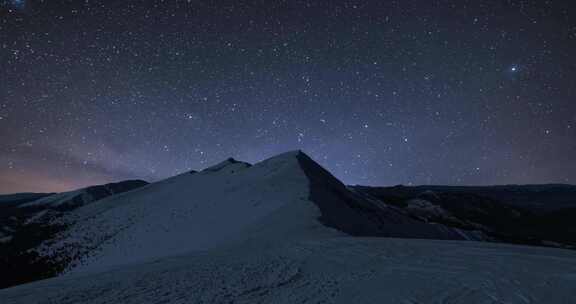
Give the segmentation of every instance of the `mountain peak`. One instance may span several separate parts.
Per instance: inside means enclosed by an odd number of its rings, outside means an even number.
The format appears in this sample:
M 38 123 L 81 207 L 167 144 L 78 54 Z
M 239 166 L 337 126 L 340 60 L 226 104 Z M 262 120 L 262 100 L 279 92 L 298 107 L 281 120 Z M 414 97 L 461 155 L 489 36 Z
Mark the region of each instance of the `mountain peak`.
M 301 162 L 303 161 L 312 163 L 316 165 L 316 166 L 320 166 L 313 160 L 301 150 L 294 150 L 275 155 L 260 162 L 256 165 L 263 166 L 276 166 L 290 163 L 293 164 L 297 164 L 300 166 L 302 166 Z
M 231 157 L 230 157 L 225 160 L 217 164 L 202 170 L 204 172 L 215 172 L 219 171 L 224 168 L 232 165 L 236 165 L 245 168 L 251 167 L 252 166 L 250 163 L 239 161 Z
M 284 160 L 297 158 L 300 155 L 305 155 L 305 153 L 303 151 L 299 150 L 291 150 L 293 151 L 282 152 L 284 153 L 277 154 L 266 159 L 262 161 L 262 163 L 267 162 L 278 160 Z
M 229 158 L 196 174 L 179 175 L 122 195 L 109 198 L 83 207 L 58 219 L 58 224 L 68 227 L 34 250 L 46 262 L 58 259 L 63 272 L 88 271 L 155 258 L 177 255 L 189 251 L 206 250 L 227 244 L 254 240 L 270 242 L 277 240 L 293 240 L 315 236 L 355 235 L 362 236 L 399 236 L 426 237 L 439 236 L 454 239 L 462 235 L 443 231 L 444 227 L 436 227 L 420 223 L 399 212 L 377 205 L 353 192 L 329 172 L 302 151 L 296 150 L 277 155 L 252 165 Z

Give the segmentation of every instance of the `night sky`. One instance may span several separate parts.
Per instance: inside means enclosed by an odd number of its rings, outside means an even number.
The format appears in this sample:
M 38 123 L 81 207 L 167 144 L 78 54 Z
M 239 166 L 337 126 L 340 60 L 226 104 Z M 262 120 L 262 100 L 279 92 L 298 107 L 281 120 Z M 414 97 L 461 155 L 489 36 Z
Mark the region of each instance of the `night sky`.
M 251 163 L 288 150 L 302 149 L 346 183 L 374 185 L 433 184 L 576 183 L 576 8 L 567 1 L 439 1 L 238 1 L 64 1 L 0 0 L 0 192 L 37 191 L 60 191 L 88 185 L 132 178 L 156 180 L 192 169 L 200 169 L 231 156 Z

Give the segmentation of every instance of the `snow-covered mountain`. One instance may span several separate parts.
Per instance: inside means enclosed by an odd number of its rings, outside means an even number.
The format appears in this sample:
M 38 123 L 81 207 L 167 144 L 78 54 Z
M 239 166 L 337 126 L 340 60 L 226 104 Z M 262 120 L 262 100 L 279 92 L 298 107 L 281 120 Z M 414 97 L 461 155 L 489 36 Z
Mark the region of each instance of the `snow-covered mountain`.
M 193 171 L 147 185 L 139 184 L 127 192 L 96 198 L 81 191 L 52 195 L 17 203 L 19 209 L 42 208 L 49 211 L 58 210 L 58 216 L 40 216 L 43 231 L 50 231 L 12 256 L 8 262 L 35 275 L 27 281 L 57 275 L 61 277 L 0 291 L 0 297 L 8 303 L 236 303 L 324 303 L 328 302 L 359 303 L 389 302 L 394 303 L 525 303 L 551 299 L 553 303 L 576 299 L 572 286 L 576 281 L 576 251 L 515 246 L 482 242 L 458 242 L 454 240 L 483 241 L 502 241 L 485 219 L 497 214 L 510 220 L 522 215 L 515 206 L 500 206 L 492 202 L 474 201 L 467 207 L 459 207 L 435 192 L 397 197 L 382 194 L 382 189 L 346 186 L 299 150 L 279 155 L 253 165 L 230 159 L 199 172 Z
M 400 208 L 411 214 L 428 222 L 433 222 L 464 229 L 474 229 L 482 231 L 495 239 L 505 242 L 571 248 L 576 248 L 576 190 L 576 186 L 553 184 L 547 185 L 524 185 L 459 187 L 451 186 L 422 186 L 408 187 L 404 186 L 386 187 L 368 187 L 356 186 L 352 188 L 356 191 L 362 192 L 390 205 Z
M 73 210 L 106 197 L 138 188 L 147 184 L 147 182 L 136 180 L 88 187 L 73 191 L 60 193 L 24 193 L 9 195 L 0 195 L 0 242 L 5 243 L 11 240 L 15 232 L 22 227 L 36 223 L 47 222 L 66 211 Z
M 65 272 L 82 272 L 90 270 L 98 270 L 111 266 L 139 262 L 194 251 L 206 250 L 231 243 L 252 239 L 271 241 L 331 235 L 383 236 L 446 239 L 484 239 L 483 235 L 477 232 L 460 230 L 442 225 L 425 223 L 412 218 L 398 209 L 357 195 L 302 152 L 297 151 L 283 154 L 252 165 L 230 159 L 200 172 L 185 173 L 124 194 L 110 197 L 59 218 L 52 224 L 69 227 L 35 250 L 41 258 L 59 262 Z
M 36 256 L 32 251 L 40 244 L 51 239 L 54 235 L 66 227 L 51 224 L 56 219 L 77 209 L 109 196 L 128 191 L 144 186 L 147 182 L 135 180 L 88 187 L 73 191 L 61 193 L 26 193 L 0 196 L 0 268 L 5 269 L 0 274 L 0 288 L 41 278 L 52 276 L 51 266 L 44 263 L 35 263 Z

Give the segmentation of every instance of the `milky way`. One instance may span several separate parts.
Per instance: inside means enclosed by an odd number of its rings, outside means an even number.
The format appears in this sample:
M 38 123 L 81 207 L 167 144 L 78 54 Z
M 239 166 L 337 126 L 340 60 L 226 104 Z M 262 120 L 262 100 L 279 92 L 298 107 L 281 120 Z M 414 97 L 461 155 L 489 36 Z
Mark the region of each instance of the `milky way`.
M 200 169 L 230 156 L 252 162 L 289 150 L 302 149 L 348 184 L 426 184 L 576 183 L 576 11 L 567 1 L 166 1 L 0 1 L 0 192 L 65 190 L 86 185 L 130 178 L 155 180 L 191 169 Z

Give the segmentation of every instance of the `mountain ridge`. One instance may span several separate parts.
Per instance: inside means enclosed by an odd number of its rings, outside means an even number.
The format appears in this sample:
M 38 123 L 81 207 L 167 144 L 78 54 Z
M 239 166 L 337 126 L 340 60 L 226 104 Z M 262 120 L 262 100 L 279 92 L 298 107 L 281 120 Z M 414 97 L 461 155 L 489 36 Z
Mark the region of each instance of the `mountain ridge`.
M 28 281 L 55 275 L 71 275 L 96 272 L 196 252 L 209 252 L 225 247 L 236 247 L 240 244 L 279 246 L 284 243 L 347 237 L 381 237 L 457 240 L 490 241 L 562 247 L 566 244 L 553 239 L 524 239 L 525 235 L 511 234 L 502 227 L 509 220 L 516 221 L 516 213 L 523 214 L 520 209 L 473 193 L 445 192 L 421 188 L 399 187 L 380 188 L 357 186 L 347 186 L 302 151 L 298 150 L 276 155 L 253 165 L 230 158 L 199 171 L 191 171 L 149 184 L 143 182 L 129 191 L 112 194 L 85 204 L 80 201 L 68 209 L 58 200 L 48 200 L 44 198 L 18 205 L 52 211 L 60 208 L 59 215 L 42 222 L 42 228 L 49 232 L 47 238 L 37 237 L 38 244 L 26 247 L 26 254 L 22 255 L 20 251 L 11 254 L 16 265 L 32 264 L 42 271 L 40 276 L 29 276 Z M 496 223 L 487 219 L 498 214 L 506 215 Z M 70 193 L 54 194 L 54 198 L 65 197 Z
M 471 240 L 487 239 L 478 231 L 467 231 L 442 225 L 422 223 L 394 207 L 378 206 L 353 192 L 321 166 L 301 151 L 290 151 L 267 159 L 253 165 L 229 159 L 194 174 L 184 173 L 117 196 L 113 196 L 81 208 L 56 220 L 53 225 L 69 227 L 56 235 L 50 242 L 43 242 L 35 251 L 43 259 L 56 262 L 64 272 L 72 272 L 93 270 L 198 250 L 206 250 L 229 243 L 250 239 L 275 240 L 280 234 L 283 239 L 327 235 L 385 236 Z M 209 231 L 209 237 L 202 231 Z

